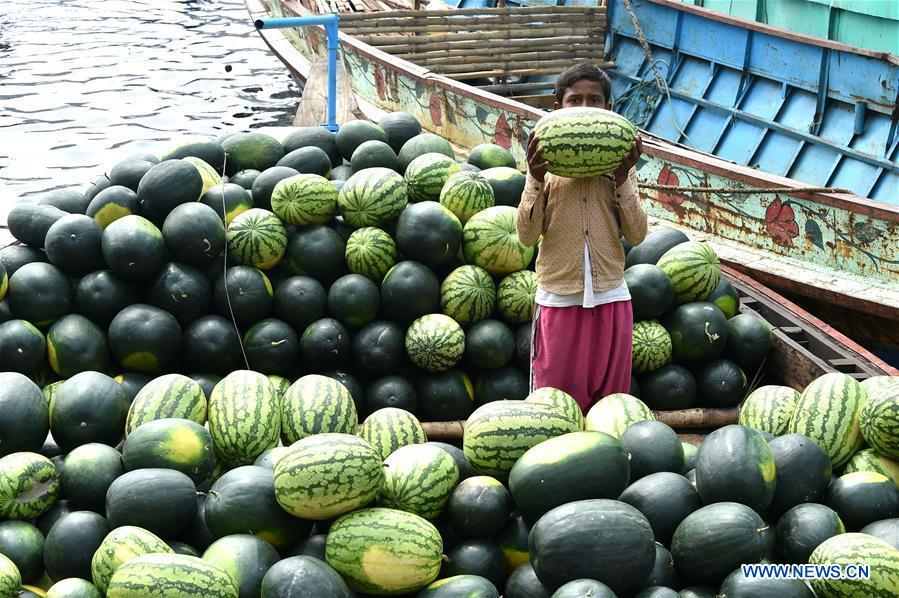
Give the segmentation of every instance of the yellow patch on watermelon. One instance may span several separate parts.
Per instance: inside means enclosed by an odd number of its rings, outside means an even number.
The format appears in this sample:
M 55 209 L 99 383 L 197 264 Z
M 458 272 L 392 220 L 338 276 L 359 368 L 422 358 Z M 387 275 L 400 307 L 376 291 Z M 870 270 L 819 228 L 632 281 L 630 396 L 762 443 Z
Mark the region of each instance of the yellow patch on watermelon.
M 201 458 L 205 448 L 206 448 L 196 435 L 189 430 L 182 428 L 174 428 L 169 436 L 169 442 L 165 448 L 173 462 L 184 464 L 194 462 Z
M 94 219 L 100 226 L 103 229 L 116 220 L 126 216 L 133 215 L 129 209 L 121 205 L 114 203 L 108 203 L 98 210 L 94 215 Z
M 158 357 L 149 352 L 138 352 L 127 356 L 121 360 L 121 364 L 126 370 L 143 371 L 158 371 L 160 365 Z
M 183 160 L 193 165 L 198 171 L 201 176 L 203 183 L 203 187 L 198 198 L 203 196 L 210 188 L 223 183 L 222 178 L 214 168 L 206 162 L 199 158 L 195 157 L 185 157 Z
M 405 589 L 419 586 L 436 577 L 439 572 L 440 566 L 439 562 L 432 572 L 423 573 L 418 567 L 426 563 L 415 558 L 414 555 L 409 555 L 409 562 L 403 562 L 395 555 L 378 545 L 373 545 L 362 555 L 361 562 L 363 572 L 371 584 L 388 589 Z

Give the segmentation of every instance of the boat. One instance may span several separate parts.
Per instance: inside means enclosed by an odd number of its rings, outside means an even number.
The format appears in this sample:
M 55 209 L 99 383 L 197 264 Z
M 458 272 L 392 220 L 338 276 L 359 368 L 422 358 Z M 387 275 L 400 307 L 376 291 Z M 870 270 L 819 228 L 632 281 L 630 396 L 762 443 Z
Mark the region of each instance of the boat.
M 490 0 L 459 0 L 460 10 L 413 10 L 409 4 L 376 0 L 245 0 L 253 20 L 334 12 L 340 13 L 340 62 L 345 93 L 343 115 L 377 120 L 385 111 L 409 111 L 429 130 L 447 138 L 463 151 L 486 141 L 508 148 L 523 165 L 527 133 L 552 103 L 552 78 L 560 69 L 558 48 L 575 60 L 599 63 L 612 75 L 616 108 L 643 126 L 644 155 L 638 167 L 644 204 L 653 223 L 671 225 L 713 245 L 723 262 L 827 317 L 828 321 L 885 356 L 899 349 L 899 129 L 896 118 L 899 57 L 739 19 L 676 0 L 607 0 L 563 7 L 540 0 L 507 1 L 504 8 L 470 6 Z M 323 30 L 313 28 L 259 30 L 270 49 L 303 81 L 324 64 L 326 46 Z M 503 17 L 511 24 L 483 57 L 488 25 L 475 25 L 478 19 Z M 546 19 L 564 19 L 576 29 L 563 37 Z M 527 39 L 550 58 L 537 63 Z

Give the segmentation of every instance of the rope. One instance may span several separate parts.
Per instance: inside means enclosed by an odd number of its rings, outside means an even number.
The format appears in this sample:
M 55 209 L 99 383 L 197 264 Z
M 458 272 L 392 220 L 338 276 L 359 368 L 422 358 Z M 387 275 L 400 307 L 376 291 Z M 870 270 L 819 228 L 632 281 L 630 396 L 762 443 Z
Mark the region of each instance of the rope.
M 638 183 L 638 188 L 651 189 L 662 191 L 697 192 L 709 192 L 739 194 L 774 193 L 843 193 L 852 194 L 851 190 L 840 188 L 818 187 L 775 187 L 744 189 L 745 188 L 715 187 L 691 186 L 663 185 L 651 183 Z
M 656 85 L 660 92 L 665 93 L 667 86 L 662 79 L 655 62 L 652 57 L 651 50 L 639 24 L 636 16 L 632 9 L 630 0 L 622 0 L 623 4 L 630 15 L 632 23 L 641 46 L 654 74 Z

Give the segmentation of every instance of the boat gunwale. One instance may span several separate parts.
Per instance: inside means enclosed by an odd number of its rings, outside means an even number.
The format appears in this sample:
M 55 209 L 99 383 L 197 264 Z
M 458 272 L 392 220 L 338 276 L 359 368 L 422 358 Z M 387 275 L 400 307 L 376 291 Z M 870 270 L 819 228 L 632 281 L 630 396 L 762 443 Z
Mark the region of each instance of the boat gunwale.
M 422 81 L 426 81 L 451 92 L 468 97 L 490 106 L 504 109 L 537 122 L 546 112 L 509 98 L 485 91 L 447 77 L 406 60 L 394 56 L 361 41 L 352 35 L 338 31 L 340 43 L 351 47 L 354 52 L 393 70 Z M 645 130 L 641 130 L 645 151 L 676 162 L 681 162 L 749 185 L 761 188 L 777 187 L 801 189 L 812 186 L 790 178 L 761 171 L 727 161 L 715 155 L 699 151 L 657 136 Z M 783 191 L 833 207 L 851 206 L 851 211 L 893 222 L 899 222 L 899 205 L 893 205 L 859 196 L 852 193 Z M 295 15 L 316 14 L 300 4 L 298 0 L 275 0 Z M 245 0 L 246 4 L 258 6 L 263 12 L 268 12 L 261 0 Z M 656 3 L 668 3 L 676 0 L 649 0 Z M 290 67 L 293 72 L 300 72 L 295 65 Z M 708 13 L 717 17 L 717 13 L 704 9 Z M 278 54 L 283 59 L 288 58 Z

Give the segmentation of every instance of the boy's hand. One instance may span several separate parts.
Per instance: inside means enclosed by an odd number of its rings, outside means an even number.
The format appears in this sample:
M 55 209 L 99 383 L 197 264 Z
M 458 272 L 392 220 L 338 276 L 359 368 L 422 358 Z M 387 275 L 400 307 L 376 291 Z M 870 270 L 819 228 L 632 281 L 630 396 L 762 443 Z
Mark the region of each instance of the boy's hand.
M 636 135 L 630 152 L 623 160 L 619 167 L 614 171 L 615 183 L 619 186 L 627 180 L 629 172 L 636 164 L 642 152 L 642 140 L 639 135 Z
M 549 162 L 542 159 L 543 148 L 539 147 L 539 143 L 532 131 L 529 135 L 526 156 L 528 166 L 528 170 L 532 177 L 539 182 L 543 183 Z

